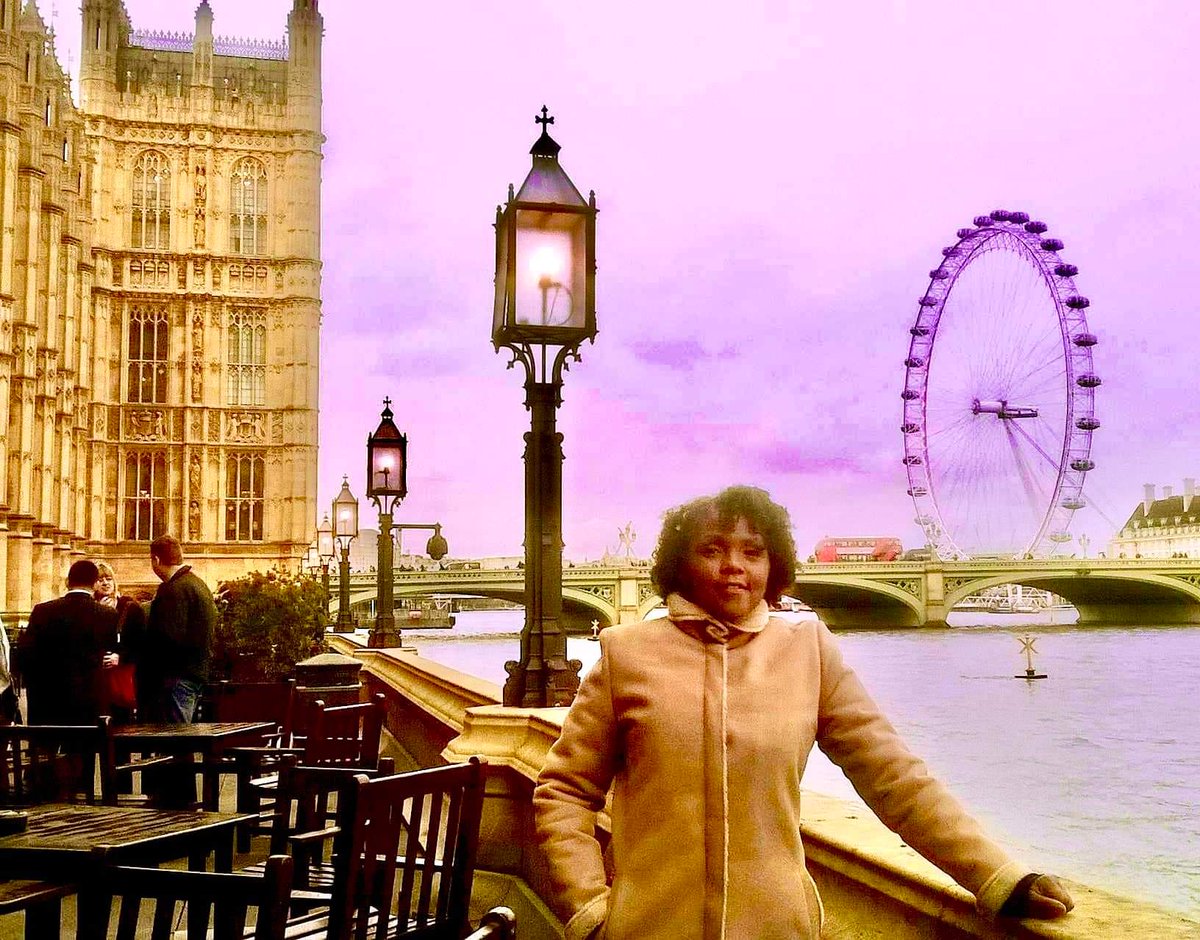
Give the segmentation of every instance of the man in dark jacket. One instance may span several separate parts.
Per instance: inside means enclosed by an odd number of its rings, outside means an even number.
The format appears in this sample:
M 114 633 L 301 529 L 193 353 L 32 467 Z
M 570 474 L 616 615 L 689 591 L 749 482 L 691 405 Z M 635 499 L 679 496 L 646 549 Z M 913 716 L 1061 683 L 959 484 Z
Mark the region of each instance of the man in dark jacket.
M 146 633 L 143 672 L 151 687 L 147 699 L 152 711 L 144 720 L 181 724 L 193 722 L 201 693 L 209 674 L 213 633 L 218 616 L 211 592 L 205 583 L 183 561 L 181 545 L 175 537 L 164 535 L 154 540 L 150 545 L 151 565 L 161 583 L 151 604 Z
M 67 593 L 62 597 L 36 605 L 17 645 L 15 664 L 24 681 L 28 702 L 28 720 L 30 724 L 94 724 L 100 714 L 99 678 L 104 651 L 116 647 L 117 614 L 92 599 L 98 575 L 97 565 L 90 560 L 78 560 L 70 567 L 67 577 Z

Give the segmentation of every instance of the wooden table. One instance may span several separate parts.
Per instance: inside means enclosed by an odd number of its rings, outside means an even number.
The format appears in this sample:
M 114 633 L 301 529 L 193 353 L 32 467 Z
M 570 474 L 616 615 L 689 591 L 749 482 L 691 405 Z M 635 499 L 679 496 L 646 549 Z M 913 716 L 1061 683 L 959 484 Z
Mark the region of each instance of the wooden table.
M 44 894 L 43 902 L 26 908 L 26 937 L 57 937 L 60 917 L 59 896 L 80 891 L 80 917 L 99 917 L 101 910 L 88 907 L 102 903 L 87 895 L 88 872 L 96 863 L 96 849 L 103 847 L 110 863 L 153 865 L 187 856 L 191 870 L 205 870 L 210 852 L 213 856 L 213 868 L 219 872 L 232 870 L 234 829 L 246 817 L 242 814 L 183 810 L 163 810 L 83 804 L 44 804 L 27 807 L 28 825 L 24 832 L 0 836 L 0 877 L 47 880 L 39 885 L 24 880 L 7 883 L 16 894 L 38 886 Z
M 124 864 L 155 864 L 187 856 L 191 868 L 204 868 L 209 854 L 214 854 L 214 870 L 231 871 L 233 856 L 233 836 L 236 824 L 246 819 L 245 814 L 80 804 L 42 804 L 25 808 L 29 822 L 24 832 L 0 836 L 0 874 L 11 877 L 63 880 L 75 878 L 88 864 L 94 850 L 102 845 L 109 850 L 112 860 Z
M 132 752 L 171 755 L 191 761 L 197 753 L 202 755 L 201 771 L 203 776 L 202 806 L 207 810 L 216 811 L 219 807 L 220 759 L 225 750 L 232 747 L 261 743 L 264 734 L 275 729 L 277 724 L 271 721 L 243 721 L 182 724 L 132 724 L 113 727 L 113 736 L 119 762 L 128 761 Z

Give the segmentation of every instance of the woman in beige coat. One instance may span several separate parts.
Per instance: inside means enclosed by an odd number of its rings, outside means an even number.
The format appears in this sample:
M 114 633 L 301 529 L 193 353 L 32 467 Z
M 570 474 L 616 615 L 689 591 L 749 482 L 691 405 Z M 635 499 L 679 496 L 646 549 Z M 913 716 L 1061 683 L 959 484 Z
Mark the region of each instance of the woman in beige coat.
M 976 895 L 978 908 L 987 915 L 1056 917 L 1071 909 L 1071 898 L 1054 876 L 1035 874 L 1006 855 L 905 746 L 844 661 L 829 631 L 818 621 L 792 623 L 769 616 L 767 602 L 775 602 L 793 580 L 796 560 L 788 513 L 759 488 L 733 487 L 667 513 L 651 574 L 668 607 L 668 618 L 602 630 L 600 660 L 584 680 L 533 793 L 538 833 L 570 939 L 599 937 L 615 940 L 817 940 L 823 916 L 815 885 L 807 872 L 800 834 L 800 779 L 814 742 L 840 766 L 870 808 L 910 845 Z M 594 823 L 612 784 L 612 879 L 609 885 Z

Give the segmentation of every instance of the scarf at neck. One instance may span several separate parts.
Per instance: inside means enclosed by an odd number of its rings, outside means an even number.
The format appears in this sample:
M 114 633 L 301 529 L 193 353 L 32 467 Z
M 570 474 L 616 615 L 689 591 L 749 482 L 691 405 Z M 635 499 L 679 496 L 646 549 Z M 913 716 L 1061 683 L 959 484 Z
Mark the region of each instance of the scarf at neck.
M 729 623 L 719 620 L 677 592 L 667 596 L 668 618 L 678 627 L 691 635 L 708 642 L 728 643 L 739 638 L 746 639 L 751 635 L 762 631 L 769 620 L 769 609 L 765 601 L 760 601 L 755 610 L 741 620 Z

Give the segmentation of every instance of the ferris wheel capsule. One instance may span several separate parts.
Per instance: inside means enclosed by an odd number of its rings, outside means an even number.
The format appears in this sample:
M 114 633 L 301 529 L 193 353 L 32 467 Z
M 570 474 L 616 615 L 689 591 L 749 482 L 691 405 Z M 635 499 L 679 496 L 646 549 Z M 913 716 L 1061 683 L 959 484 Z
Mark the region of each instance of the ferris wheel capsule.
M 959 558 L 979 554 L 1023 555 L 1051 551 L 1069 529 L 1073 513 L 1086 507 L 1082 492 L 1086 473 L 1096 467 L 1090 455 L 1092 433 L 1101 426 L 1095 415 L 1095 390 L 1102 382 L 1093 369 L 1092 352 L 1098 341 L 1085 322 L 1089 301 L 1072 282 L 1079 268 L 1062 260 L 1063 240 L 1044 236 L 1049 226 L 1021 211 L 998 209 L 974 219 L 975 228 L 959 230 L 959 243 L 942 249 L 943 260 L 930 272 L 931 286 L 919 300 L 905 364 L 903 432 L 907 487 L 926 540 L 939 558 Z

